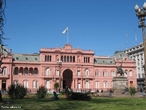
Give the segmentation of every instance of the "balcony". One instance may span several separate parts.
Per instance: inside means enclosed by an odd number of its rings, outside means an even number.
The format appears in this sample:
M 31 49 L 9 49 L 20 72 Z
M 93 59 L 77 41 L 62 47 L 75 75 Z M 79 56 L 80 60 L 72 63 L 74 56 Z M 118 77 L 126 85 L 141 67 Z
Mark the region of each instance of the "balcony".
M 54 78 L 54 75 L 43 75 L 40 77 L 47 78 Z M 58 77 L 59 77 L 59 76 L 58 75 Z
M 86 75 L 75 75 L 72 77 L 76 78 L 80 78 L 87 79 L 92 79 L 96 76 L 89 75 L 88 76 Z
M 10 77 L 10 75 L 8 74 L 0 74 L 0 79 L 9 79 Z

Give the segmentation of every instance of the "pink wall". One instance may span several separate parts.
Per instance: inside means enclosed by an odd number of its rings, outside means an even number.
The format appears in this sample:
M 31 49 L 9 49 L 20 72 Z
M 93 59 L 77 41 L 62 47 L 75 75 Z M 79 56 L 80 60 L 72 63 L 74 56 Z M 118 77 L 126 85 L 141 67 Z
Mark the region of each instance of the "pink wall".
M 59 82 L 59 71 L 61 72 L 61 76 L 62 80 L 66 81 L 66 85 L 70 85 L 72 90 L 90 89 L 95 90 L 100 89 L 107 90 L 111 88 L 112 88 L 112 81 L 113 77 L 117 76 L 116 71 L 116 67 L 119 66 L 121 61 L 123 60 L 123 70 L 127 70 L 128 74 L 124 76 L 128 78 L 128 86 L 130 86 L 130 81 L 132 81 L 134 86 L 137 88 L 136 73 L 136 69 L 135 62 L 127 59 L 126 60 L 124 56 L 122 60 L 119 60 L 115 58 L 114 58 L 99 56 L 98 57 L 94 55 L 94 51 L 89 50 L 73 49 L 71 45 L 67 44 L 62 48 L 57 47 L 55 48 L 44 48 L 40 49 L 40 54 L 36 55 L 32 54 L 13 54 L 13 56 L 10 56 L 6 59 L 4 61 L 5 63 L 3 64 L 7 69 L 5 76 L 4 74 L 0 76 L 0 89 L 5 88 L 3 89 L 7 89 L 9 85 L 10 85 L 16 81 L 21 84 L 24 85 L 25 80 L 26 82 L 27 88 L 28 88 L 30 92 L 36 92 L 37 88 L 42 85 L 46 87 L 47 87 L 48 91 L 52 91 L 54 88 L 54 84 L 55 82 Z M 112 59 L 115 63 L 110 64 L 106 64 L 94 63 L 95 58 L 101 59 L 107 61 Z M 58 60 L 63 60 L 60 69 L 58 64 L 57 63 Z M 45 56 L 49 56 L 47 61 L 45 61 Z M 15 59 L 12 66 L 12 57 Z M 34 58 L 38 58 L 38 61 L 32 60 Z M 103 76 L 103 71 L 106 71 L 105 76 Z M 98 69 L 98 75 L 95 75 L 95 73 Z M 7 82 L 5 84 L 2 83 L 2 80 Z M 24 59 L 25 57 L 29 58 L 25 61 Z M 89 71 L 86 75 L 85 70 Z M 45 73 L 48 68 L 48 74 Z M 65 82 L 61 81 L 64 85 L 65 87 Z M 16 74 L 15 76 L 14 72 L 15 70 Z M 113 70 L 113 74 L 112 76 L 112 72 Z M 36 83 L 33 82 L 36 81 Z M 16 58 L 18 57 L 19 59 Z

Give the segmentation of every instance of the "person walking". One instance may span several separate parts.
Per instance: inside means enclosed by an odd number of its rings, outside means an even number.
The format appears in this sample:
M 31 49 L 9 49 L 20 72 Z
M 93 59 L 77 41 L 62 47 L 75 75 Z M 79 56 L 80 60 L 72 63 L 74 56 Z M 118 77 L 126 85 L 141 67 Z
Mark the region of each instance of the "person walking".
M 69 94 L 69 89 L 67 85 L 65 88 L 66 99 L 67 98 L 68 100 Z

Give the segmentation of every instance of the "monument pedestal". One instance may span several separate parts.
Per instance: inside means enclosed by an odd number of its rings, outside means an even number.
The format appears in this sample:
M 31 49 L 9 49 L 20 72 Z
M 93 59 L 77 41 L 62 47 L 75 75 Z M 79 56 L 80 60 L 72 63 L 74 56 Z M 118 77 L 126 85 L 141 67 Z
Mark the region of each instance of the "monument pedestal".
M 125 77 L 114 77 L 112 81 L 113 81 L 113 85 L 114 93 L 120 93 L 120 94 L 126 89 L 124 88 L 128 88 L 128 79 Z

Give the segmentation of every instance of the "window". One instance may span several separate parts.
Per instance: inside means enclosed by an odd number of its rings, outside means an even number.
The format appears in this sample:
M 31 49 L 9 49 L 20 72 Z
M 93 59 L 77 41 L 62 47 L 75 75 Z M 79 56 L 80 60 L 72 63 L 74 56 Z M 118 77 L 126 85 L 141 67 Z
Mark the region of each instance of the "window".
M 84 63 L 90 63 L 90 57 L 84 57 Z
M 111 76 L 113 77 L 117 76 L 116 75 L 114 71 L 111 71 Z
M 87 68 L 85 71 L 85 76 L 89 76 L 89 70 Z
M 105 69 L 103 72 L 103 76 L 108 76 L 107 71 Z
M 132 77 L 132 70 L 129 71 L 129 76 Z
M 95 72 L 95 76 L 99 76 L 99 71 L 97 69 Z
M 79 82 L 78 84 L 78 89 L 82 88 L 81 87 L 81 84 Z
M 34 75 L 37 75 L 38 73 L 38 69 L 36 68 L 34 68 Z
M 28 88 L 28 81 L 26 80 L 23 81 L 23 86 L 26 88 Z
M 89 89 L 89 82 L 87 80 L 85 83 L 85 88 L 88 89 Z
M 18 67 L 15 67 L 14 70 L 14 75 L 18 75 Z
M 50 69 L 48 67 L 46 70 L 46 76 L 50 75 Z
M 98 85 L 100 85 L 99 81 L 96 81 L 95 84 L 95 88 L 100 88 L 100 86 Z
M 81 76 L 81 74 L 80 70 L 77 70 L 77 76 Z
M 145 78 L 145 76 L 143 72 L 142 74 L 142 78 Z
M 50 81 L 48 81 L 50 80 L 46 81 L 46 88 L 49 89 L 50 89 Z
M 18 81 L 16 80 L 14 80 L 14 85 L 17 85 L 18 83 Z
M 7 68 L 5 66 L 3 69 L 3 75 L 6 75 L 7 73 Z
M 59 70 L 56 70 L 56 76 L 59 76 Z
M 28 75 L 28 68 L 25 68 L 24 71 L 24 75 Z
M 45 61 L 47 61 L 51 62 L 52 58 L 52 56 L 50 55 L 45 55 Z
M 33 88 L 38 88 L 38 81 L 33 81 Z
M 27 60 L 28 60 L 27 56 L 26 59 Z
M 125 74 L 124 74 L 126 78 L 128 76 L 128 71 L 129 70 L 125 70 L 125 73 L 127 73 L 127 74 Z
M 107 81 L 104 81 L 103 84 L 104 88 L 108 88 L 108 84 Z

